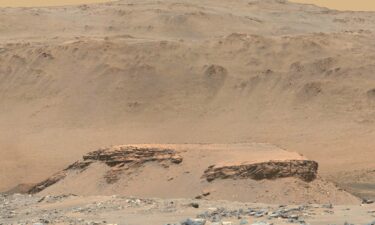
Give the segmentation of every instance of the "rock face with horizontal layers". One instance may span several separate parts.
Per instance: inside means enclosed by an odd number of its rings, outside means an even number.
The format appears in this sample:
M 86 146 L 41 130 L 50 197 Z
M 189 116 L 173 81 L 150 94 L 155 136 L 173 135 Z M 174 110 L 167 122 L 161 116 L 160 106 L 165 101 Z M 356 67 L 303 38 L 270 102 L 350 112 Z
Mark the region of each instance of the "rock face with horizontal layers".
M 208 168 L 204 173 L 203 177 L 207 179 L 210 182 L 216 179 L 248 179 L 248 178 L 256 180 L 269 179 L 273 179 L 289 177 L 295 177 L 299 178 L 304 181 L 309 182 L 313 181 L 317 176 L 318 167 L 318 163 L 314 161 L 308 160 L 286 160 L 284 161 L 271 161 L 258 163 L 242 164 L 235 165 L 217 166 L 213 165 Z
M 149 148 L 141 148 L 133 146 L 129 146 L 117 146 L 109 148 L 101 149 L 89 153 L 83 157 L 84 161 L 88 162 L 99 161 L 103 162 L 111 167 L 116 166 L 130 164 L 134 165 L 141 164 L 152 161 L 162 162 L 163 161 L 169 161 L 178 164 L 182 162 L 182 157 L 176 154 L 175 150 L 169 149 L 157 148 L 153 147 Z
M 33 186 L 28 192 L 32 194 L 40 192 L 63 179 L 67 176 L 68 172 L 74 170 L 83 171 L 94 162 L 100 162 L 104 163 L 112 169 L 107 171 L 104 177 L 107 183 L 111 184 L 116 182 L 123 171 L 127 170 L 132 167 L 138 167 L 147 162 L 157 162 L 166 167 L 168 167 L 168 163 L 177 164 L 181 163 L 183 159 L 174 150 L 165 148 L 144 148 L 126 145 L 128 146 L 116 146 L 97 150 L 84 155 L 82 161 L 78 161 L 72 164 L 62 171 L 55 174 L 49 178 Z

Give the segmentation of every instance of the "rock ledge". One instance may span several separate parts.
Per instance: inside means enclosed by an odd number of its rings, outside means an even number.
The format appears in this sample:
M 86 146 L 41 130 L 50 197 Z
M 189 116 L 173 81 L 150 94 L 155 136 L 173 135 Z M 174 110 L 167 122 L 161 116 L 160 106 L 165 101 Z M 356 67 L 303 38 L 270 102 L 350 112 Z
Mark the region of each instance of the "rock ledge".
M 233 165 L 219 166 L 211 165 L 204 173 L 203 178 L 206 178 L 210 182 L 216 179 L 248 179 L 248 178 L 256 180 L 269 179 L 273 179 L 289 177 L 295 177 L 299 178 L 304 181 L 309 182 L 313 181 L 317 176 L 318 167 L 318 163 L 314 161 L 308 160 L 287 160 L 283 161 L 270 161 L 258 163 Z

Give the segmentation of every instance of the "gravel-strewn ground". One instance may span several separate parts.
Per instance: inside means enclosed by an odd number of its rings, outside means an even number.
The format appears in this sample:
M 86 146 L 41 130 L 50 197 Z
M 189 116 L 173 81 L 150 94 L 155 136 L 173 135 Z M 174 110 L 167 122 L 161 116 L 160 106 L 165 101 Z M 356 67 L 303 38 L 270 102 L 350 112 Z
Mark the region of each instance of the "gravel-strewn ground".
M 179 199 L 145 199 L 117 196 L 92 196 L 84 197 L 72 195 L 54 196 L 39 196 L 14 194 L 16 195 L 0 195 L 0 224 L 113 224 L 136 225 L 153 225 L 176 224 L 197 225 L 204 224 L 208 225 L 229 224 L 235 225 L 254 224 L 358 224 L 375 224 L 375 204 L 370 204 L 343 206 L 337 206 L 328 204 L 322 205 L 272 205 L 218 201 Z

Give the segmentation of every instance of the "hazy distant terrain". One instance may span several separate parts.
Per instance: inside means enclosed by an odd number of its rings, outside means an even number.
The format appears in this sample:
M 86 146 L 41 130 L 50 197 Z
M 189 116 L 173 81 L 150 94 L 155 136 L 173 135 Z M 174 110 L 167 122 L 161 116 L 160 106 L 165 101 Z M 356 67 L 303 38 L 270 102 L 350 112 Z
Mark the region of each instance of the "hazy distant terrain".
M 279 0 L 191 1 L 126 1 L 92 5 L 43 8 L 0 8 L 0 190 L 4 191 L 20 183 L 33 183 L 45 178 L 79 158 L 86 152 L 114 144 L 141 143 L 205 143 L 268 142 L 289 150 L 299 152 L 320 163 L 322 176 L 330 177 L 349 188 L 353 187 L 350 183 L 371 184 L 375 182 L 374 168 L 375 120 L 375 45 L 374 41 L 375 13 L 365 12 L 340 12 L 314 6 L 291 3 Z M 364 190 L 366 196 L 372 195 L 372 191 Z
M 295 2 L 302 3 L 315 4 L 321 6 L 327 7 L 333 9 L 341 10 L 360 11 L 375 11 L 375 2 L 373 2 L 366 0 L 344 0 L 346 1 L 338 0 L 292 0 Z
M 15 1 L 11 0 L 0 0 L 0 7 L 45 7 L 56 6 L 75 5 L 86 4 L 99 3 L 108 2 L 112 0 L 31 0 L 33 1 L 27 0 L 19 0 Z
M 375 3 L 371 2 L 367 0 L 348 0 L 344 1 L 338 0 L 327 0 L 329 1 L 321 0 L 292 0 L 292 2 L 302 3 L 309 4 L 315 4 L 322 7 L 327 7 L 333 9 L 341 10 L 360 11 L 375 11 Z M 0 0 L 0 7 L 29 7 L 52 6 L 75 5 L 83 4 L 87 4 L 105 2 L 111 1 L 111 0 L 46 0 L 31 0 L 33 1 L 23 0 L 14 1 L 12 0 Z M 113 2 L 117 0 L 112 0 Z

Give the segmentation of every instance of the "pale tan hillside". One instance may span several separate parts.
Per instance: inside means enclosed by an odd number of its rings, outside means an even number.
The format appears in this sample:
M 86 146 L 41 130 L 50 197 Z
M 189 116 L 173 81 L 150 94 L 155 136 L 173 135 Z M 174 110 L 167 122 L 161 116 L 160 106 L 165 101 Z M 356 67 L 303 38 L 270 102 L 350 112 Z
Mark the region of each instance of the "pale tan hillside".
M 241 0 L 229 1 L 132 1 L 128 0 L 94 5 L 40 8 L 1 8 L 0 14 L 0 190 L 6 190 L 20 183 L 32 183 L 37 182 L 62 169 L 85 153 L 101 146 L 129 143 L 200 143 L 267 142 L 302 154 L 320 163 L 322 175 L 333 175 L 346 170 L 362 170 L 374 167 L 375 121 L 375 53 L 374 32 L 375 13 L 343 12 L 278 0 L 247 1 Z

